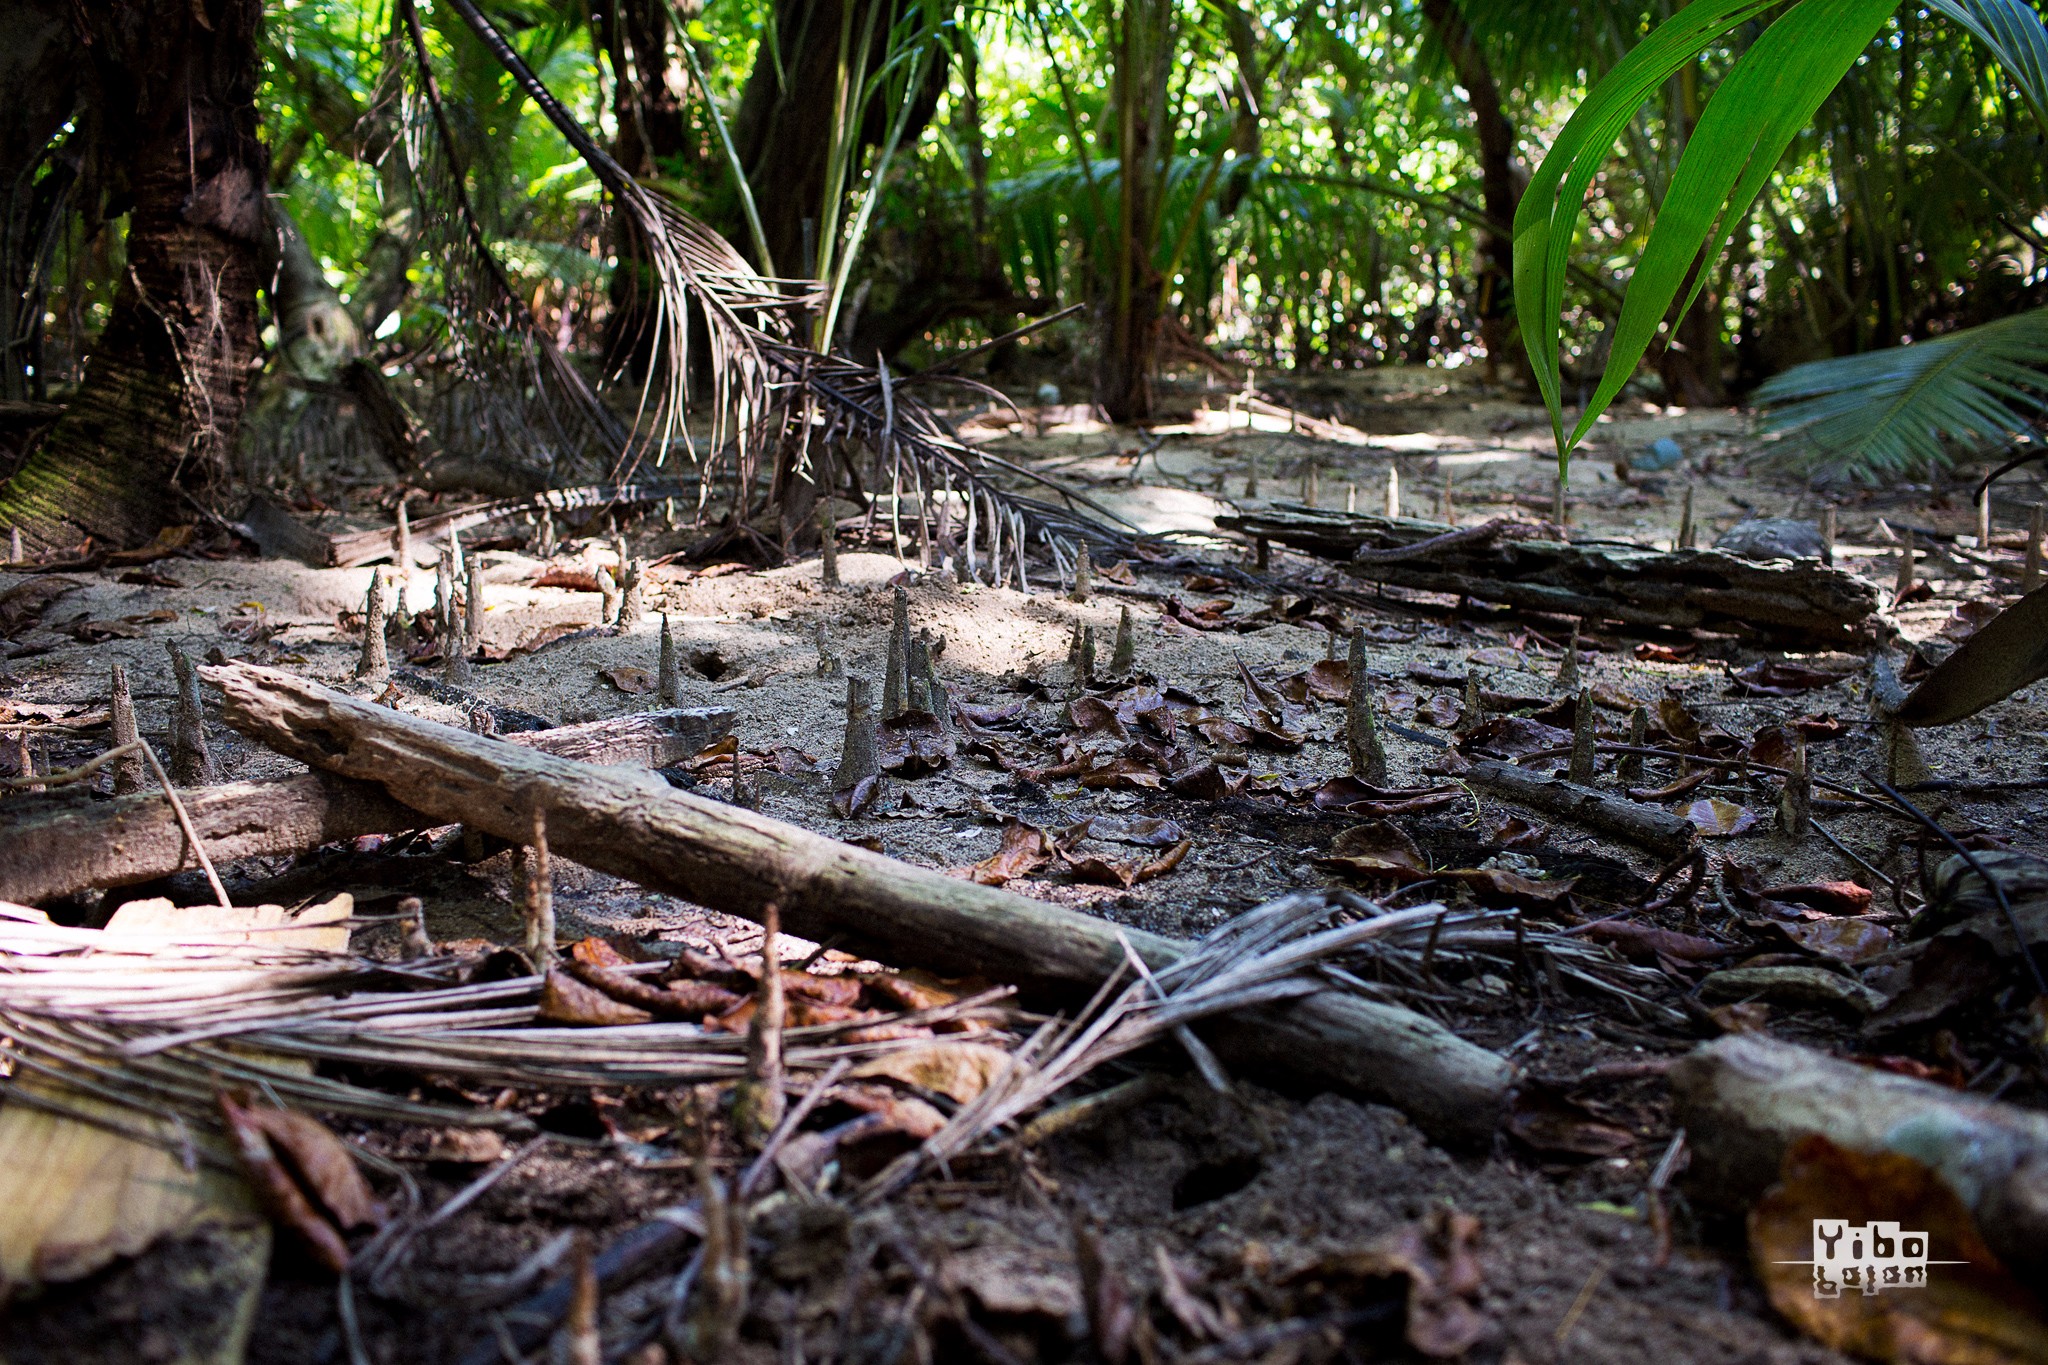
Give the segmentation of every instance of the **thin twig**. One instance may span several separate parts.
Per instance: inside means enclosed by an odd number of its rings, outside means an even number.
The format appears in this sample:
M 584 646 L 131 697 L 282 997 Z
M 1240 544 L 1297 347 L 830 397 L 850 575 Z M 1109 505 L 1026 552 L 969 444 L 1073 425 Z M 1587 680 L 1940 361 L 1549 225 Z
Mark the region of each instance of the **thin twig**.
M 138 738 L 141 753 L 162 787 L 181 829 L 189 843 L 216 897 L 216 903 L 222 908 L 232 908 L 230 900 L 205 849 L 188 812 L 164 768 L 147 740 Z
M 0 789 L 23 790 L 31 787 L 52 788 L 83 781 L 104 766 L 140 752 L 141 742 L 137 741 L 108 750 L 76 767 L 55 773 L 0 779 Z

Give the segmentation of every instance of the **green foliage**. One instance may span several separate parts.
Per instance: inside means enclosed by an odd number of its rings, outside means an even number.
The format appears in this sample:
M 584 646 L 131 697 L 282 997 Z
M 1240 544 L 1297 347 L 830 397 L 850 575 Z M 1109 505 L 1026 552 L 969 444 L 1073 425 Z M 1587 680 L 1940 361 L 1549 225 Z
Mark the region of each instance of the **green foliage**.
M 1949 466 L 1956 456 L 1996 452 L 2030 430 L 2030 424 L 2048 409 L 2048 310 L 2034 310 L 1910 345 L 1798 366 L 1762 385 L 1755 394 L 1756 405 L 1766 410 L 1765 430 L 1781 438 L 1776 450 L 1781 461 L 1801 471 L 1877 482 Z
M 1595 86 L 1557 138 L 1522 199 L 1515 226 L 1516 292 L 1522 327 L 1551 419 L 1561 466 L 1629 379 L 1653 341 L 1696 301 L 1738 226 L 1775 177 L 1781 159 L 1894 14 L 1894 0 L 1797 0 L 1739 55 L 1691 134 L 1630 280 L 1622 312 L 1611 333 L 1603 374 L 1569 431 L 1565 426 L 1559 327 L 1566 276 L 1583 198 L 1622 132 L 1652 93 L 1707 51 L 1777 6 L 1776 0 L 1699 0 L 1656 29 Z M 2007 63 L 2037 119 L 2048 41 L 2038 16 L 2011 0 L 1947 0 L 1942 6 Z M 1920 430 L 1967 417 L 1982 424 L 1993 416 L 1996 403 L 1981 393 L 1975 404 L 1944 383 Z M 1896 441 L 1873 428 L 1868 446 L 1855 447 L 1865 472 L 1906 460 L 1915 445 L 1906 421 Z M 1894 270 L 1887 315 L 1896 321 L 1900 296 Z

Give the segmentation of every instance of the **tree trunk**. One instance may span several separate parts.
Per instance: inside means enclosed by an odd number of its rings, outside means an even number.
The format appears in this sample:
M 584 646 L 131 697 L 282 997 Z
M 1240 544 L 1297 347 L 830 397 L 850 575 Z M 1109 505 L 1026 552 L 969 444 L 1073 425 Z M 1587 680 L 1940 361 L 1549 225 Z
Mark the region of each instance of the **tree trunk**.
M 1456 0 L 1422 0 L 1422 12 L 1442 43 L 1467 98 L 1479 147 L 1483 205 L 1489 220 L 1506 231 L 1485 227 L 1478 232 L 1479 264 L 1475 309 L 1485 350 L 1487 382 L 1499 383 L 1502 359 L 1526 383 L 1531 381 L 1513 315 L 1513 245 L 1511 231 L 1523 184 L 1516 164 L 1514 128 L 1503 111 L 1500 93 L 1483 50 Z
M 1147 420 L 1153 412 L 1151 381 L 1157 351 L 1162 288 L 1154 257 L 1158 241 L 1160 135 L 1165 129 L 1165 104 L 1173 47 L 1171 6 L 1161 0 L 1126 0 L 1117 22 L 1113 99 L 1117 133 L 1118 201 L 1096 385 L 1097 400 L 1114 422 Z
M 38 448 L 0 490 L 0 524 L 18 525 L 28 546 L 48 551 L 91 539 L 132 544 L 180 515 L 177 492 L 200 493 L 224 475 L 258 348 L 258 257 L 262 238 L 266 151 L 256 136 L 257 33 L 261 0 L 92 0 L 79 8 L 90 68 L 97 161 L 126 175 L 127 269 L 75 400 Z
M 851 3 L 850 30 L 857 40 L 865 25 L 868 6 L 882 0 L 775 0 L 774 33 L 780 52 L 763 42 L 745 85 L 732 125 L 735 148 L 757 203 L 767 244 L 780 272 L 803 277 L 815 267 L 818 233 L 835 230 L 838 225 L 817 222 L 825 192 L 838 76 L 839 37 Z M 932 115 L 949 78 L 945 61 L 932 61 L 905 128 L 903 146 L 912 146 Z M 867 57 L 853 56 L 855 90 L 866 81 L 884 57 L 891 9 L 877 15 Z M 888 134 L 890 112 L 878 98 L 859 114 L 859 146 L 879 145 Z M 741 233 L 726 233 L 751 257 L 752 246 Z

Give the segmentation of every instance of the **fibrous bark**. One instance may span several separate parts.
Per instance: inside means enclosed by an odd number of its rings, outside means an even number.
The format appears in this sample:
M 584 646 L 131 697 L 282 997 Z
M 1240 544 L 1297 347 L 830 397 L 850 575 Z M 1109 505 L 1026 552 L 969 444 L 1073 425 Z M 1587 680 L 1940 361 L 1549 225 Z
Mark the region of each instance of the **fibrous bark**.
M 201 494 L 224 474 L 258 344 L 257 295 L 267 155 L 256 134 L 257 35 L 261 0 L 160 0 L 123 4 L 92 0 L 77 7 L 98 161 L 122 166 L 124 183 L 113 205 L 127 210 L 126 269 L 76 397 L 36 450 L 0 490 L 0 521 L 19 525 L 31 548 L 52 551 L 87 539 L 124 544 L 144 539 L 181 511 L 175 490 Z
M 1125 965 L 1127 947 L 1156 967 L 1178 959 L 1187 945 L 884 857 L 765 816 L 675 791 L 655 779 L 618 768 L 582 766 L 375 706 L 286 673 L 244 664 L 208 668 L 207 680 L 222 691 L 225 722 L 251 738 L 330 772 L 377 782 L 431 820 L 456 820 L 504 839 L 526 839 L 536 807 L 546 807 L 550 842 L 561 856 L 730 913 L 758 918 L 773 900 L 788 931 L 948 972 L 977 972 L 1016 983 L 1027 1000 L 1072 1004 Z M 1223 1058 L 1271 1076 L 1288 1076 L 1398 1104 L 1438 1140 L 1472 1144 L 1492 1134 L 1514 1074 L 1509 1063 L 1417 1014 L 1331 990 L 1205 1024 Z

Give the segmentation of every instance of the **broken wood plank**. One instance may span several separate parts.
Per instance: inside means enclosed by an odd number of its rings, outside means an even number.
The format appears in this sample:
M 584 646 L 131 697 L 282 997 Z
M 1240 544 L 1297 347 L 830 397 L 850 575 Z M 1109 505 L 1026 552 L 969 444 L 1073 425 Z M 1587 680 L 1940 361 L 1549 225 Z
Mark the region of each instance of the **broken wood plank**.
M 252 739 L 332 773 L 373 782 L 436 822 L 457 822 L 513 842 L 530 839 L 535 809 L 545 809 L 550 846 L 556 854 L 712 908 L 757 919 L 773 900 L 788 931 L 912 965 L 958 974 L 978 972 L 1018 986 L 1027 1000 L 1065 1006 L 1085 997 L 1125 963 L 1125 944 L 1155 967 L 1178 959 L 1188 945 L 882 856 L 756 813 L 678 792 L 652 776 L 613 767 L 590 767 L 382 708 L 284 672 L 240 663 L 207 668 L 203 676 L 223 693 L 222 721 Z M 1264 1079 L 1287 1078 L 1395 1104 L 1439 1141 L 1471 1146 L 1490 1140 L 1516 1072 L 1506 1060 L 1411 1011 L 1331 990 L 1203 1024 L 1220 1054 Z
M 1669 1075 L 1679 1124 L 1694 1154 L 1688 1182 L 1705 1201 L 1729 1211 L 1743 1211 L 1777 1179 L 1785 1151 L 1800 1137 L 1817 1133 L 1844 1148 L 1907 1155 L 1938 1171 L 1969 1207 L 1988 1244 L 2023 1278 L 2037 1283 L 2048 1270 L 2048 1116 L 1926 1081 L 1840 1060 L 1808 1047 L 1744 1032 L 1707 1043 L 1680 1060 Z
M 95 800 L 80 786 L 0 803 L 0 899 L 32 905 L 85 890 L 135 885 L 199 866 L 163 794 L 146 792 L 107 801 Z M 423 824 L 415 810 L 372 786 L 317 773 L 288 778 L 228 784 L 181 792 L 199 837 L 217 864 L 245 857 L 299 854 L 335 841 L 412 829 Z M 693 708 L 640 713 L 580 725 L 506 735 L 506 742 L 583 763 L 659 768 L 682 762 L 730 732 L 735 713 L 725 708 Z
M 1695 829 L 1688 820 L 1663 808 L 1615 795 L 1553 775 L 1534 773 L 1507 763 L 1479 759 L 1460 777 L 1492 789 L 1519 803 L 1614 836 L 1669 857 L 1684 852 L 1695 840 Z
M 1633 627 L 1702 628 L 1811 647 L 1842 647 L 1867 640 L 1879 602 L 1876 586 L 1844 571 L 1809 562 L 1753 561 L 1716 550 L 1682 549 L 1667 552 L 1609 542 L 1568 542 L 1555 539 L 1555 528 L 1508 522 L 1458 531 L 1446 524 L 1277 504 L 1257 511 L 1218 515 L 1218 527 L 1285 545 L 1339 563 L 1353 576 L 1397 587 L 1466 597 L 1531 611 L 1617 622 Z

